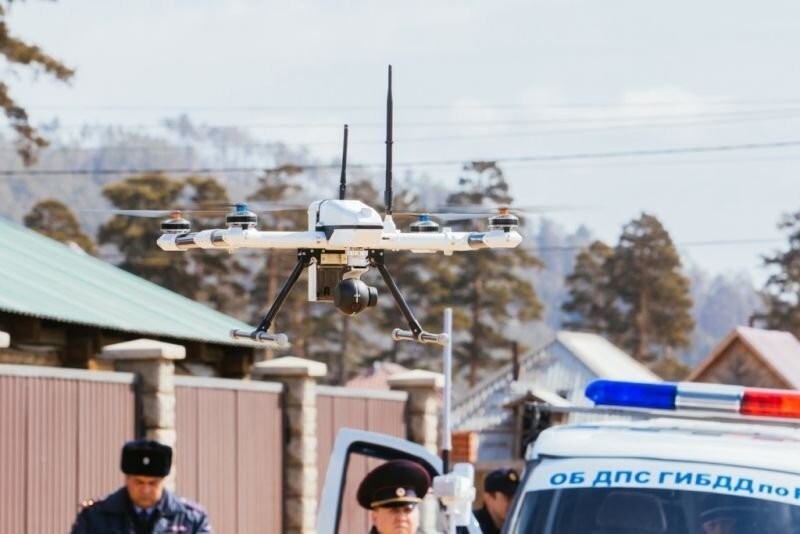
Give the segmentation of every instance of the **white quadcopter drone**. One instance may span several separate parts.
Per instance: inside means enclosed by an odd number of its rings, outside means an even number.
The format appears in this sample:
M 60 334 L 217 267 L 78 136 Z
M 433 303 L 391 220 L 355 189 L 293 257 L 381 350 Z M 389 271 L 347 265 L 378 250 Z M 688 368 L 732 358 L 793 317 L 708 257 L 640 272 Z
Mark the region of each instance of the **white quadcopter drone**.
M 233 329 L 230 336 L 237 339 L 249 339 L 281 348 L 289 345 L 287 334 L 269 332 L 272 322 L 304 269 L 308 269 L 308 301 L 313 302 L 332 302 L 343 314 L 354 315 L 377 304 L 377 290 L 359 279 L 373 266 L 379 271 L 408 325 L 408 330 L 397 328 L 392 333 L 392 339 L 445 345 L 448 341 L 447 335 L 427 332 L 420 325 L 384 264 L 384 250 L 406 250 L 418 253 L 443 253 L 450 256 L 454 251 L 471 251 L 488 248 L 515 248 L 521 243 L 523 237 L 516 231 L 520 220 L 505 207 L 489 218 L 488 232 L 454 232 L 449 228 L 440 229 L 439 224 L 423 213 L 407 232 L 398 231 L 392 217 L 392 103 L 390 65 L 387 111 L 385 214 L 382 218 L 376 210 L 360 201 L 345 199 L 345 171 L 347 148 L 347 129 L 346 125 L 339 198 L 312 202 L 308 208 L 308 229 L 304 231 L 263 231 L 256 229 L 257 217 L 245 204 L 236 204 L 234 210 L 226 216 L 227 228 L 190 232 L 190 224 L 178 211 L 161 223 L 162 234 L 157 241 L 159 247 L 166 251 L 185 251 L 191 249 L 224 249 L 232 252 L 238 249 L 297 249 L 297 263 L 263 319 L 253 332 Z

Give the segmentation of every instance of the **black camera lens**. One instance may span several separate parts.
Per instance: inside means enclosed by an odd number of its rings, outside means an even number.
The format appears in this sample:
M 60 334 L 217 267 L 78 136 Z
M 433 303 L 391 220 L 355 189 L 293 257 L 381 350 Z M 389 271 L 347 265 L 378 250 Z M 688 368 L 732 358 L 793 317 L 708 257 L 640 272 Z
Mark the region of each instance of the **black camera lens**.
M 368 285 L 360 280 L 351 278 L 342 280 L 337 284 L 334 290 L 334 304 L 341 312 L 347 315 L 354 315 L 369 307 L 377 305 L 377 289 Z

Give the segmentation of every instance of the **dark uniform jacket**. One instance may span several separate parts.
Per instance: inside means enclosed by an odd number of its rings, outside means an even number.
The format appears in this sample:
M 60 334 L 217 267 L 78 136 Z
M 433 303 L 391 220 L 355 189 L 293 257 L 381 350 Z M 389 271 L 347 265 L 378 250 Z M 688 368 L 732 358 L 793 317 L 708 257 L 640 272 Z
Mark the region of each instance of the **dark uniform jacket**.
M 474 515 L 480 526 L 481 530 L 483 534 L 500 534 L 500 530 L 496 527 L 486 506 L 474 511 Z
M 170 533 L 193 534 L 206 534 L 212 532 L 205 511 L 198 505 L 179 498 L 165 489 L 162 498 L 151 513 L 149 520 L 145 524 L 137 518 L 132 504 L 128 496 L 127 489 L 123 487 L 102 500 L 89 504 L 80 511 L 70 534 L 165 534 Z

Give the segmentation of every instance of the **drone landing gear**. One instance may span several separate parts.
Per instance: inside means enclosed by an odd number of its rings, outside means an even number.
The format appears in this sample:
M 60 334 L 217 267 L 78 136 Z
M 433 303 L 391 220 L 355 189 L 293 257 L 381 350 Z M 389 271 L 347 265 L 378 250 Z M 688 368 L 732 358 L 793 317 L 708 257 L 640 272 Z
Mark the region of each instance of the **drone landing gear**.
M 237 329 L 231 330 L 230 335 L 236 339 L 247 339 L 272 345 L 283 349 L 289 345 L 288 336 L 282 333 L 274 334 L 267 332 L 278 312 L 299 278 L 303 270 L 309 266 L 315 251 L 304 249 L 298 251 L 297 262 L 293 270 L 281 288 L 274 302 L 256 329 L 252 332 Z M 446 345 L 449 340 L 447 334 L 434 334 L 423 330 L 398 288 L 394 280 L 384 264 L 384 252 L 380 250 L 370 250 L 368 257 L 370 265 L 377 268 L 409 326 L 410 330 L 395 329 L 392 333 L 392 338 L 397 341 L 412 341 L 427 344 L 435 344 Z
M 446 333 L 434 334 L 423 330 L 398 288 L 395 282 L 384 263 L 384 250 L 371 250 L 369 256 L 370 264 L 377 268 L 409 326 L 410 330 L 394 329 L 392 333 L 392 338 L 397 341 L 413 341 L 425 344 L 433 344 L 446 345 L 449 339 Z
M 263 319 L 254 331 L 249 333 L 242 330 L 235 329 L 230 332 L 231 336 L 236 339 L 250 339 L 254 341 L 261 342 L 274 345 L 278 348 L 285 348 L 289 346 L 288 336 L 282 333 L 274 334 L 267 332 L 271 325 L 273 320 L 299 278 L 303 270 L 308 267 L 312 256 L 308 250 L 299 250 L 297 257 L 297 262 L 288 278 L 282 286 L 274 302 Z

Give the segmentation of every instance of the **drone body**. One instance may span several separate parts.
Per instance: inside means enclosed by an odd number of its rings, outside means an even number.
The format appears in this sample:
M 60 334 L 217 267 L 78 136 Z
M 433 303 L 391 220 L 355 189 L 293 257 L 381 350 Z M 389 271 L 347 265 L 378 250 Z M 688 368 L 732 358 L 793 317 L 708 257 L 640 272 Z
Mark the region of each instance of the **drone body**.
M 490 219 L 489 232 L 454 232 L 447 228 L 440 231 L 437 224 L 416 230 L 413 224 L 410 233 L 397 230 L 392 217 L 388 214 L 383 221 L 377 211 L 358 200 L 340 200 L 332 199 L 312 202 L 308 210 L 308 231 L 261 231 L 254 229 L 257 222 L 256 215 L 247 210 L 246 204 L 237 204 L 237 210 L 227 215 L 227 229 L 214 229 L 191 233 L 185 225 L 175 228 L 174 220 L 163 221 L 162 228 L 165 232 L 158 240 L 159 247 L 167 251 L 179 251 L 197 248 L 234 250 L 240 248 L 285 249 L 311 248 L 349 253 L 363 249 L 402 250 L 424 253 L 442 252 L 447 255 L 457 251 L 467 251 L 485 248 L 513 248 L 521 243 L 522 238 L 516 230 L 517 223 L 515 219 L 508 219 L 501 214 Z M 422 215 L 421 222 L 428 220 Z
M 288 335 L 267 332 L 277 313 L 303 271 L 308 268 L 308 300 L 314 302 L 332 302 L 342 313 L 353 315 L 377 304 L 377 289 L 360 281 L 361 275 L 373 268 L 378 269 L 407 323 L 410 330 L 394 329 L 392 339 L 443 344 L 448 342 L 447 335 L 425 332 L 414 316 L 384 263 L 385 250 L 451 254 L 457 251 L 471 251 L 488 248 L 515 248 L 523 239 L 517 231 L 518 219 L 504 208 L 489 219 L 488 231 L 456 232 L 446 227 L 442 229 L 427 214 L 420 214 L 419 220 L 411 225 L 408 232 L 398 231 L 392 216 L 391 162 L 392 128 L 391 66 L 387 110 L 386 212 L 383 218 L 376 210 L 360 201 L 345 199 L 345 172 L 347 148 L 347 129 L 346 125 L 339 199 L 318 200 L 308 206 L 308 226 L 306 231 L 262 231 L 257 229 L 257 216 L 244 204 L 236 204 L 235 209 L 226 215 L 226 228 L 191 232 L 189 223 L 177 212 L 161 223 L 162 233 L 157 243 L 164 251 L 184 251 L 192 249 L 221 249 L 233 252 L 238 249 L 297 249 L 297 263 L 278 293 L 265 317 L 253 332 L 234 330 L 230 334 L 235 338 L 246 338 L 281 347 L 288 345 Z
M 513 248 L 521 243 L 522 237 L 517 231 L 516 217 L 502 213 L 490 219 L 489 230 L 485 232 L 455 232 L 447 228 L 441 229 L 424 215 L 406 233 L 397 229 L 390 214 L 381 219 L 377 211 L 358 200 L 330 199 L 312 202 L 308 209 L 308 229 L 304 231 L 261 231 L 256 228 L 258 216 L 248 210 L 246 204 L 237 204 L 235 210 L 226 216 L 227 228 L 189 232 L 189 223 L 178 215 L 162 223 L 162 234 L 156 243 L 164 251 L 184 251 L 192 249 L 221 249 L 233 252 L 238 249 L 298 249 L 298 263 L 267 317 L 269 324 L 304 268 L 308 270 L 308 300 L 312 302 L 333 302 L 342 313 L 353 315 L 377 303 L 377 290 L 361 282 L 360 277 L 372 267 L 378 268 L 409 323 L 411 331 L 395 330 L 394 339 L 409 339 L 427 343 L 442 343 L 447 341 L 442 335 L 425 333 L 417 323 L 384 265 L 383 260 L 385 250 L 451 254 L 456 251 L 468 251 L 489 248 Z M 232 332 L 234 336 L 285 345 L 288 339 L 282 335 L 267 334 L 266 328 L 252 333 Z

